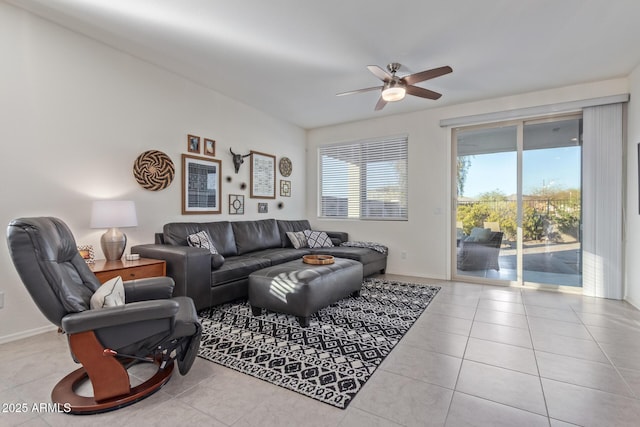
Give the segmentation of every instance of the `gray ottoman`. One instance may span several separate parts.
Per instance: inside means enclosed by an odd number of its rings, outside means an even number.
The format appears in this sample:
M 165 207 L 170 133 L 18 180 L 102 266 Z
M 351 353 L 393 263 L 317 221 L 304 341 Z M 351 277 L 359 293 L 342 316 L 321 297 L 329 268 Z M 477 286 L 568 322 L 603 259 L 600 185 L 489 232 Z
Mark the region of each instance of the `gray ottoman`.
M 358 296 L 361 288 L 363 277 L 363 271 L 362 264 L 354 260 L 339 258 L 335 258 L 335 263 L 327 265 L 314 265 L 306 264 L 300 259 L 269 267 L 254 272 L 249 275 L 248 294 L 249 302 L 252 308 L 253 315 L 260 315 L 263 308 L 273 311 L 298 316 L 299 323 L 303 327 L 308 326 L 310 316 L 322 308 L 350 295 Z

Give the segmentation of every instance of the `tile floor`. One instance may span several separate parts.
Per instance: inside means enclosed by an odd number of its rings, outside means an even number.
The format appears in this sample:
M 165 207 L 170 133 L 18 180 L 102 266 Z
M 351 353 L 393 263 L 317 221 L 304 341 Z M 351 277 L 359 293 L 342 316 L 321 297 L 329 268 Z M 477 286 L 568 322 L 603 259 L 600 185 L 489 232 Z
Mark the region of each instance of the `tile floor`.
M 442 285 L 442 290 L 418 321 L 383 363 L 346 410 L 341 410 L 198 358 L 190 374 L 182 378 L 177 372 L 167 385 L 148 399 L 118 411 L 94 416 L 74 416 L 50 413 L 0 413 L 0 425 L 49 426 L 103 425 L 114 423 L 120 426 L 177 425 L 238 426 L 559 426 L 639 426 L 640 419 L 640 312 L 624 302 L 582 297 L 574 295 L 395 276 L 386 276 L 394 279 Z M 76 367 L 69 356 L 65 338 L 53 332 L 0 346 L 0 403 L 48 403 L 51 388 L 62 376 Z

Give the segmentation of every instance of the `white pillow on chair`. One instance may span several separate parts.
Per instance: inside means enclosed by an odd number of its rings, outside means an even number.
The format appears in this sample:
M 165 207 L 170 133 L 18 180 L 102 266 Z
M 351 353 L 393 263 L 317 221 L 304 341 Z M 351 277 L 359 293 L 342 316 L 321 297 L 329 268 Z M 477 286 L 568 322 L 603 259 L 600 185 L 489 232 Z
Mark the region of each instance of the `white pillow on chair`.
M 125 293 L 122 278 L 119 276 L 111 279 L 104 283 L 92 296 L 90 302 L 90 308 L 93 309 L 108 307 L 119 306 L 125 304 Z

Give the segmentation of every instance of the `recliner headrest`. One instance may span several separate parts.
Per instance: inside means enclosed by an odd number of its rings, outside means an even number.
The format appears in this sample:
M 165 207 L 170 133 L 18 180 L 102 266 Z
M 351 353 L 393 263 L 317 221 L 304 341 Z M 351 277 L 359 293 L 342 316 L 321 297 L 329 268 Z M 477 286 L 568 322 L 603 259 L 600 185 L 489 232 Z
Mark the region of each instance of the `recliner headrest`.
M 91 296 L 100 287 L 100 283 L 79 254 L 74 237 L 67 225 L 59 219 L 50 217 L 22 218 L 12 221 L 7 228 L 7 239 L 12 260 L 25 286 L 40 309 L 47 318 L 59 326 L 62 318 L 67 313 L 88 310 Z
M 39 256 L 42 260 L 59 262 L 65 262 L 69 261 L 76 255 L 78 251 L 75 240 L 71 231 L 65 223 L 58 218 L 50 217 L 39 217 L 35 218 L 22 218 L 12 221 L 9 225 L 21 228 L 29 234 L 35 247 L 39 252 Z

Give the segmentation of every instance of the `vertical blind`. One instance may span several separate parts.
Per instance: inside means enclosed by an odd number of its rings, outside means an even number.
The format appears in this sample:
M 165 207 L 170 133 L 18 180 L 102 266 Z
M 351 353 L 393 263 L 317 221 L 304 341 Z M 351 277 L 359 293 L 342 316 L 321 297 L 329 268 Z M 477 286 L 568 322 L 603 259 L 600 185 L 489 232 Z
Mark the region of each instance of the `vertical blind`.
M 407 188 L 408 174 L 408 136 L 379 139 L 329 145 L 319 147 L 320 173 L 320 190 L 319 213 L 320 217 L 345 218 L 406 220 L 408 216 L 408 192 Z
M 623 299 L 622 279 L 623 195 L 623 111 L 622 103 L 585 108 L 583 115 L 584 126 L 583 149 L 583 295 L 615 299 Z

